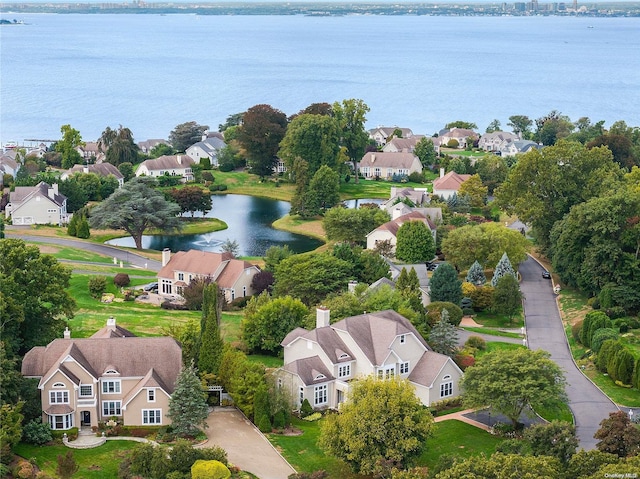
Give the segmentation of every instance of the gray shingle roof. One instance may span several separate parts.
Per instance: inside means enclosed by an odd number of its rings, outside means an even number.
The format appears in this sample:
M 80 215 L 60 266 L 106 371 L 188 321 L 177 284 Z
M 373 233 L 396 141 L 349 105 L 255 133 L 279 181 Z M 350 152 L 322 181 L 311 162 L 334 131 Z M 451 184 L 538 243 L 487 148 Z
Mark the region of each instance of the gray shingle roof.
M 317 356 L 312 356 L 312 357 L 300 359 L 283 365 L 285 370 L 299 376 L 303 383 L 308 386 L 311 385 L 326 382 L 335 379 L 331 372 L 326 368 L 321 359 Z

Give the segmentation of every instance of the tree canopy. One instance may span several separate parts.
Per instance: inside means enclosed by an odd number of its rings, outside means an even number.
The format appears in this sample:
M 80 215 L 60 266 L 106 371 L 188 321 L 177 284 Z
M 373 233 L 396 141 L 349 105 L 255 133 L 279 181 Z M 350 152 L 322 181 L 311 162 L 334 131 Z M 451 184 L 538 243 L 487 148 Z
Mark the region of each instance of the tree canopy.
M 333 117 L 337 120 L 341 130 L 341 139 L 340 144 L 345 150 L 346 155 L 352 164 L 355 175 L 355 182 L 359 183 L 359 177 L 357 169 L 357 165 L 364 154 L 369 138 L 364 126 L 366 122 L 366 115 L 370 110 L 364 101 L 359 99 L 346 99 L 341 102 L 335 102 L 332 106 Z
M 325 213 L 323 220 L 323 226 L 326 234 L 329 239 L 335 241 L 344 241 L 359 244 L 364 244 L 367 234 L 379 226 L 390 220 L 389 214 L 385 211 L 379 208 L 345 208 L 337 207 L 331 209 Z
M 173 149 L 177 152 L 183 152 L 192 145 L 202 140 L 202 135 L 210 128 L 206 125 L 200 125 L 194 121 L 191 121 L 177 125 L 170 133 L 169 140 Z
M 204 215 L 210 211 L 212 207 L 212 201 L 210 193 L 203 191 L 203 189 L 197 186 L 186 186 L 179 189 L 174 188 L 168 192 L 174 202 L 176 202 L 180 207 L 180 213 L 181 215 L 188 212 L 193 217 L 196 212 L 200 211 Z
M 349 400 L 343 404 L 339 414 L 327 416 L 321 427 L 319 444 L 327 453 L 348 463 L 354 471 L 364 474 L 381 473 L 388 465 L 404 468 L 412 464 L 420 455 L 426 446 L 426 441 L 430 435 L 433 420 L 428 410 L 422 406 L 409 382 L 405 380 L 378 380 L 373 377 L 367 377 L 350 382 Z
M 262 177 L 270 176 L 277 161 L 277 155 L 280 143 L 284 138 L 287 128 L 287 117 L 283 112 L 265 104 L 260 104 L 249 108 L 243 117 L 243 123 L 238 129 L 237 140 L 245 152 L 251 172 Z
M 91 210 L 89 221 L 92 228 L 103 229 L 109 228 L 124 230 L 133 237 L 137 249 L 142 249 L 142 236 L 148 228 L 154 228 L 167 232 L 180 229 L 182 225 L 177 215 L 181 208 L 176 204 L 166 200 L 163 194 L 150 187 L 146 178 L 141 177 L 132 180 L 116 191 L 109 197 Z
M 401 225 L 396 234 L 397 239 L 395 255 L 399 260 L 409 263 L 420 263 L 432 260 L 434 258 L 436 250 L 435 243 L 431 230 L 423 221 L 407 221 Z
M 432 302 L 449 302 L 459 306 L 462 297 L 462 283 L 458 277 L 455 268 L 450 264 L 446 262 L 440 264 L 431 277 L 430 286 L 431 293 L 430 296 Z
M 414 154 L 419 158 L 421 163 L 424 168 L 429 167 L 436 162 L 436 156 L 437 156 L 434 144 L 432 139 L 427 137 L 422 137 L 417 143 L 414 149 Z
M 203 392 L 201 383 L 196 370 L 192 365 L 188 366 L 183 366 L 176 380 L 175 389 L 169 400 L 169 409 L 167 416 L 171 419 L 172 427 L 176 434 L 184 436 L 195 436 L 201 427 L 203 428 L 207 427 L 206 420 L 208 416 L 208 407 L 206 401 L 206 393 Z
M 122 163 L 137 163 L 138 154 L 139 148 L 134 141 L 133 135 L 130 129 L 120 125 L 117 130 L 112 130 L 109 126 L 104 130 L 98 143 L 99 149 L 105 153 L 106 161 L 118 167 Z
M 466 407 L 480 407 L 489 406 L 509 418 L 515 427 L 521 414 L 529 412 L 528 407 L 555 407 L 566 399 L 565 392 L 566 381 L 560 368 L 550 357 L 549 353 L 541 350 L 534 351 L 522 348 L 510 350 L 498 350 L 484 355 L 472 366 L 466 369 L 460 385 L 463 391 L 464 403 Z
M 61 154 L 62 158 L 61 167 L 67 169 L 76 164 L 82 163 L 82 158 L 80 154 L 76 149 L 76 148 L 85 144 L 82 140 L 82 137 L 79 131 L 73 128 L 69 124 L 61 126 L 60 130 L 62 134 L 62 138 L 55 143 L 55 150 Z

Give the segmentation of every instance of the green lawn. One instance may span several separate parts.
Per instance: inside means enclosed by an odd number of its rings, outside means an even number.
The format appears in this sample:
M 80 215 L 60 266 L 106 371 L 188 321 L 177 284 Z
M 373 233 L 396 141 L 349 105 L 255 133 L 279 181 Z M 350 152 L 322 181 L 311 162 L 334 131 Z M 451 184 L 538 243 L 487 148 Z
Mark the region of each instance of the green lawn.
M 509 322 L 508 316 L 493 313 L 489 311 L 484 311 L 478 312 L 474 318 L 476 322 L 486 327 L 495 328 L 521 328 L 524 324 L 524 316 L 521 309 Z
M 522 335 L 519 333 L 502 331 L 500 330 L 488 328 L 467 327 L 462 328 L 467 331 L 483 334 L 485 334 L 502 337 L 517 338 L 522 338 Z

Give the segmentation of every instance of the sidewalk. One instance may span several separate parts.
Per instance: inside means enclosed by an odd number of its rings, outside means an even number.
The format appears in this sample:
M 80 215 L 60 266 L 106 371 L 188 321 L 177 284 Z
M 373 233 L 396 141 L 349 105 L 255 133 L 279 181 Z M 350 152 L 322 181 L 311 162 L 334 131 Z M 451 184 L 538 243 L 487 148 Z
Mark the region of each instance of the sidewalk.
M 487 425 L 465 416 L 465 414 L 473 413 L 476 411 L 473 409 L 466 409 L 468 410 L 460 411 L 455 413 L 449 414 L 442 416 L 438 416 L 434 418 L 434 422 L 442 422 L 448 420 L 458 420 L 487 431 L 491 428 Z

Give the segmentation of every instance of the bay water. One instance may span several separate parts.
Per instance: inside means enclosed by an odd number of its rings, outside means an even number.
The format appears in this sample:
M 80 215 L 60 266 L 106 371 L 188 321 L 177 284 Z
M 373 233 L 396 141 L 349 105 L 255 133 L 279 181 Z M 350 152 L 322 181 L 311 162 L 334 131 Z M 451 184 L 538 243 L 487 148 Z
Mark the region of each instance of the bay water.
M 106 127 L 130 127 L 136 141 L 166 137 L 177 124 L 192 120 L 215 129 L 227 116 L 264 102 L 290 115 L 315 102 L 333 102 L 348 98 L 361 98 L 370 106 L 367 127 L 396 125 L 411 128 L 416 133 L 431 135 L 452 120 L 474 121 L 482 132 L 494 117 L 505 127 L 510 115 L 526 115 L 534 119 L 555 109 L 575 120 L 583 116 L 610 124 L 621 119 L 634 126 L 640 126 L 640 18 L 380 16 L 353 15 L 341 17 L 155 15 L 147 14 L 15 14 L 3 12 L 1 18 L 22 20 L 25 25 L 0 26 L 0 143 L 30 139 L 59 139 L 61 125 L 70 124 L 81 132 L 84 141 L 95 141 Z

